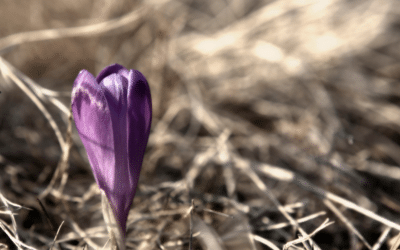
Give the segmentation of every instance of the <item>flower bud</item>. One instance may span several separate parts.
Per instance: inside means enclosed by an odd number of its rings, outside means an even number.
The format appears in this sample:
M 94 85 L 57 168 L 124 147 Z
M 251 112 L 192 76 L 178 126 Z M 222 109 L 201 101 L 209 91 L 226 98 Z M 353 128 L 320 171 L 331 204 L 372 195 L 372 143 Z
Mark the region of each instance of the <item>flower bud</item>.
M 86 150 L 89 161 L 99 188 L 104 191 L 123 236 L 125 239 L 127 217 L 136 191 L 144 154 L 150 131 L 152 115 L 152 106 L 149 86 L 144 76 L 137 70 L 128 70 L 117 63 L 104 68 L 96 78 L 86 70 L 81 71 L 74 82 L 72 92 L 72 111 L 78 133 Z

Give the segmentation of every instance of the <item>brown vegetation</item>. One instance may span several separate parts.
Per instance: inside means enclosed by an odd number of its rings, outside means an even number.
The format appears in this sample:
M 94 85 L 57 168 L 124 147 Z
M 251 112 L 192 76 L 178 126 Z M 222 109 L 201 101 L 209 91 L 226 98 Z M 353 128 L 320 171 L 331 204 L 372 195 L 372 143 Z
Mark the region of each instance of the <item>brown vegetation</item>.
M 101 212 L 100 196 L 82 145 L 71 120 L 69 111 L 72 82 L 82 68 L 96 74 L 107 65 L 117 63 L 141 71 L 149 81 L 153 99 L 153 124 L 138 189 L 128 221 L 127 249 L 295 249 L 394 249 L 399 231 L 400 196 L 400 30 L 400 6 L 396 0 L 347 1 L 343 0 L 318 1 L 224 0 L 73 1 L 19 0 L 0 3 L 0 155 L 0 249 L 107 249 L 107 232 Z

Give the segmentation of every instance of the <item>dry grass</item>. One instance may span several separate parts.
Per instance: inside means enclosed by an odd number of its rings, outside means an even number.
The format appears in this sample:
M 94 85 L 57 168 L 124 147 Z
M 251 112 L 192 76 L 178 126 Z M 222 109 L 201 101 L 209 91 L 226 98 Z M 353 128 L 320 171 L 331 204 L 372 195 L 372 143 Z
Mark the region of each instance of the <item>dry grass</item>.
M 304 1 L 224 0 L 74 1 L 2 1 L 0 5 L 0 73 L 0 245 L 0 249 L 108 249 L 108 237 L 100 206 L 100 194 L 90 169 L 84 149 L 73 125 L 69 111 L 72 82 L 83 67 L 96 74 L 105 66 L 114 63 L 137 69 L 147 77 L 152 91 L 154 113 L 152 131 L 144 161 L 138 190 L 128 220 L 127 249 L 251 249 L 395 249 L 399 246 L 400 180 L 400 5 L 394 0 L 381 1 L 309 0 Z

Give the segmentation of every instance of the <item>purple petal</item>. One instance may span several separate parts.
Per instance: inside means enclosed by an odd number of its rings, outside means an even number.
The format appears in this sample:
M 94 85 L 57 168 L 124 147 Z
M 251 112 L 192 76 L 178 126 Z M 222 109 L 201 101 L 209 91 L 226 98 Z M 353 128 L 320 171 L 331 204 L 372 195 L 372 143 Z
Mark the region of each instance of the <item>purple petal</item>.
M 129 164 L 131 172 L 130 176 L 137 177 L 131 180 L 136 184 L 137 181 L 142 162 L 150 131 L 152 112 L 152 106 L 149 86 L 143 75 L 138 71 L 134 70 L 130 70 L 129 75 L 128 100 L 128 129 L 128 146 L 130 154 L 129 155 Z
M 109 108 L 101 86 L 96 81 L 92 74 L 85 70 L 82 70 L 74 82 L 72 94 L 72 111 L 77 129 L 83 144 L 87 152 L 88 158 L 96 180 L 100 188 L 105 188 L 108 182 L 107 175 L 109 177 L 115 167 L 115 156 L 112 121 Z
M 126 141 L 120 140 L 116 140 L 116 159 L 121 158 L 121 164 L 116 164 L 116 177 L 112 191 L 109 196 L 106 192 L 112 206 L 116 211 L 115 215 L 121 226 L 124 234 L 126 229 L 126 222 L 135 193 L 139 178 L 144 154 L 149 135 L 151 122 L 151 103 L 150 90 L 147 82 L 143 75 L 138 71 L 134 70 L 130 70 L 127 86 L 127 93 L 117 89 L 112 84 L 108 84 L 107 90 L 115 96 L 115 93 L 124 93 L 127 98 L 125 104 L 126 112 L 123 117 L 112 116 L 113 124 L 114 129 L 119 127 L 118 131 L 114 130 L 114 136 L 117 134 Z M 111 75 L 103 80 L 102 85 L 107 80 L 113 82 L 116 75 Z M 121 166 L 126 163 L 122 169 L 118 169 L 118 166 Z M 120 81 L 123 81 L 123 77 L 120 76 Z M 118 144 L 122 146 L 117 150 Z M 126 124 L 124 129 L 122 124 Z M 110 101 L 109 106 L 111 107 Z
M 103 189 L 105 192 L 110 202 L 117 220 L 120 224 L 123 234 L 125 231 L 127 218 L 136 188 L 130 180 L 130 173 L 128 165 L 128 161 L 129 149 L 127 145 L 128 138 L 127 133 L 127 92 L 128 80 L 121 75 L 111 74 L 102 80 L 100 84 L 103 88 L 110 112 L 113 130 L 115 155 L 115 168 L 112 169 L 107 177 L 107 187 Z

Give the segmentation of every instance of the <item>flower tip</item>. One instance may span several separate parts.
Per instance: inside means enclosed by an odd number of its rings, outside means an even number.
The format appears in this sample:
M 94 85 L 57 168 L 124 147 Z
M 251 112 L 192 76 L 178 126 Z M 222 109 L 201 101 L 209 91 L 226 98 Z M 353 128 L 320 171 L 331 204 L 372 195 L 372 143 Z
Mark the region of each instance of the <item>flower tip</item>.
M 119 64 L 115 63 L 115 64 L 110 65 L 106 67 L 100 72 L 96 78 L 96 81 L 99 83 L 105 78 L 110 75 L 113 74 L 117 74 L 123 72 L 127 72 L 128 70 L 123 66 Z

